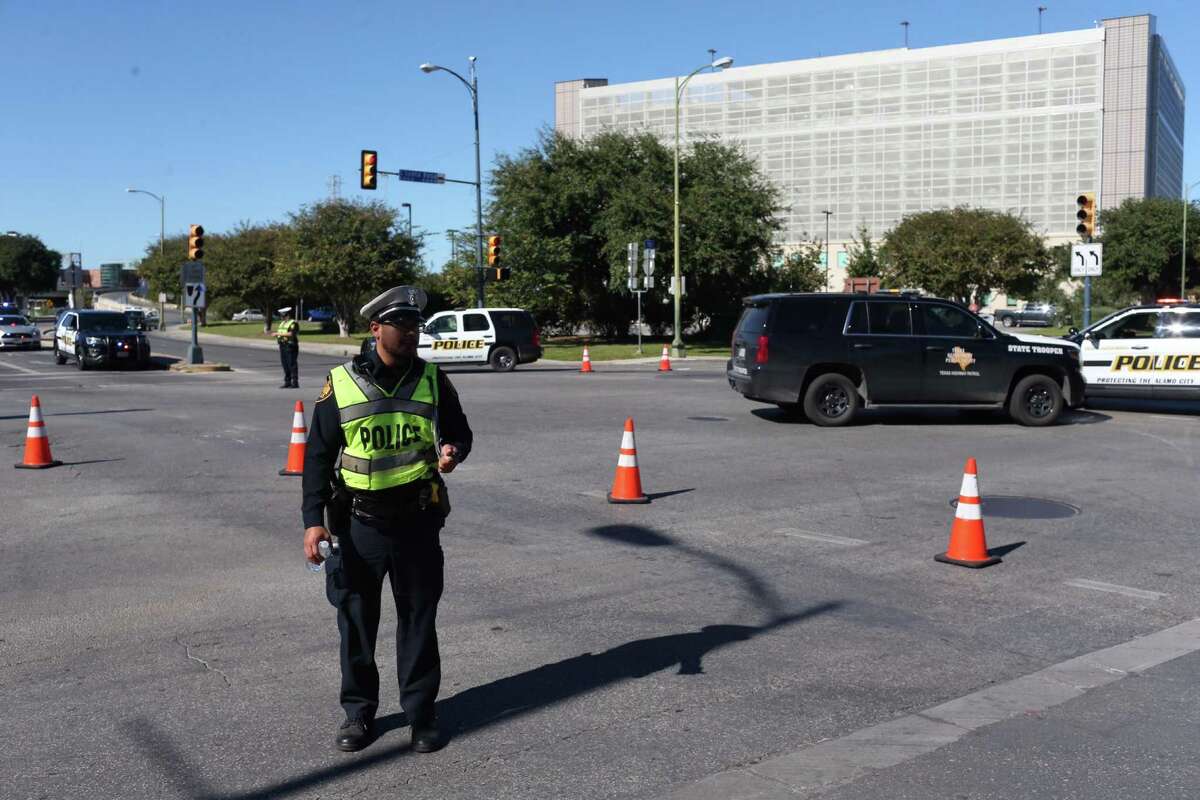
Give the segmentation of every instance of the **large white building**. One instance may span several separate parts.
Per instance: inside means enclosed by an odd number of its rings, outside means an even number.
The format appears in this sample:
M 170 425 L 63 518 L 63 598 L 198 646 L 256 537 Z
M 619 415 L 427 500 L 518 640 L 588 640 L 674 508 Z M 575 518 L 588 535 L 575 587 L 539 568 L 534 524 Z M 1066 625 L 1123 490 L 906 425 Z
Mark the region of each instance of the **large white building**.
M 1150 15 L 1108 19 L 1090 29 L 917 49 L 897 49 L 733 68 L 695 76 L 687 86 L 681 104 L 681 140 L 713 135 L 739 143 L 781 191 L 784 227 L 779 240 L 785 245 L 825 238 L 828 215 L 834 286 L 840 286 L 846 244 L 863 223 L 876 240 L 908 214 L 958 204 L 1020 214 L 1052 243 L 1076 238 L 1075 197 L 1093 191 L 1101 208 L 1118 205 L 1124 198 L 1181 195 L 1185 89 Z M 588 137 L 606 130 L 649 131 L 670 144 L 674 139 L 674 77 L 622 84 L 594 78 L 556 84 L 556 129 L 567 136 Z

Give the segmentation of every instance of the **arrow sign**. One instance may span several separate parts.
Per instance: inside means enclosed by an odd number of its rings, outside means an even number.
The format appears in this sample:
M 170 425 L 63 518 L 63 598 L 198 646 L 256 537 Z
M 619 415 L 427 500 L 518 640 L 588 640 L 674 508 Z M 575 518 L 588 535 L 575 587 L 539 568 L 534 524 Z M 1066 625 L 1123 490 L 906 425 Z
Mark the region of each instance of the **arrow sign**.
M 1094 277 L 1102 275 L 1103 247 L 1101 243 L 1092 243 L 1072 246 L 1071 277 Z
M 206 307 L 206 286 L 202 283 L 189 283 L 185 285 L 185 307 L 188 307 L 201 309 Z

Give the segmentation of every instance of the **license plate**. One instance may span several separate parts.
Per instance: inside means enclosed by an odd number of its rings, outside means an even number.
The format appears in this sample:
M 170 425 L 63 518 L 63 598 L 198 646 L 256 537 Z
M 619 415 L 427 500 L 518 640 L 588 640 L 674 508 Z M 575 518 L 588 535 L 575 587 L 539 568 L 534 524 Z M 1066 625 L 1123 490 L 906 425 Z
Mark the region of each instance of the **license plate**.
M 736 365 L 732 367 L 732 371 L 736 374 L 743 375 L 748 375 L 748 369 L 744 367 Z
M 737 352 L 737 358 L 744 358 L 746 355 L 746 347 L 738 347 Z

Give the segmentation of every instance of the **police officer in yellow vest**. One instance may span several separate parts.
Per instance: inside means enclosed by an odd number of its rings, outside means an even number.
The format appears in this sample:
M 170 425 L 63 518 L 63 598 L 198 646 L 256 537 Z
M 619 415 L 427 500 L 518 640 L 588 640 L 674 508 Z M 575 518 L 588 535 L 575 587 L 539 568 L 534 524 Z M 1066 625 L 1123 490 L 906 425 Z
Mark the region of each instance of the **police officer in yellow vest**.
M 284 384 L 279 388 L 298 388 L 298 365 L 299 323 L 294 319 L 291 306 L 278 309 L 277 313 L 282 317 L 275 334 L 280 351 L 281 362 L 284 374 Z
M 320 563 L 319 543 L 335 534 L 339 542 L 326 562 L 327 597 L 336 608 L 340 637 L 341 683 L 340 701 L 347 718 L 337 729 L 335 747 L 351 752 L 369 745 L 379 700 L 379 676 L 374 659 L 383 579 L 388 576 L 397 612 L 396 660 L 401 706 L 412 728 L 412 746 L 416 752 L 432 752 L 445 742 L 436 722 L 435 704 L 440 682 L 440 661 L 435 626 L 437 606 L 443 589 L 443 555 L 438 536 L 450 507 L 441 473 L 450 473 L 469 453 L 473 436 L 453 386 L 439 368 L 416 357 L 422 311 L 428 298 L 422 289 L 401 285 L 378 296 L 362 307 L 377 347 L 332 370 L 317 400 L 308 439 L 303 478 L 304 553 L 310 562 Z

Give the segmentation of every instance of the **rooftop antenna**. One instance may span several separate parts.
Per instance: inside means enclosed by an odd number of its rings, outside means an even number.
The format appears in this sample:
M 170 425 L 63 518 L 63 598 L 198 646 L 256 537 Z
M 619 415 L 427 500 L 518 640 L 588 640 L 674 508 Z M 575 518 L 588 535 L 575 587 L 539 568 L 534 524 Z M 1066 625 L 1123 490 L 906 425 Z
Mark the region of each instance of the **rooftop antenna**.
M 1047 10 L 1047 6 L 1039 5 L 1037 9 L 1038 11 L 1038 33 L 1039 35 L 1043 33 L 1042 17 L 1044 12 Z
M 904 48 L 908 50 L 909 44 L 909 37 L 908 35 L 910 22 L 906 20 L 900 23 L 904 30 Z

